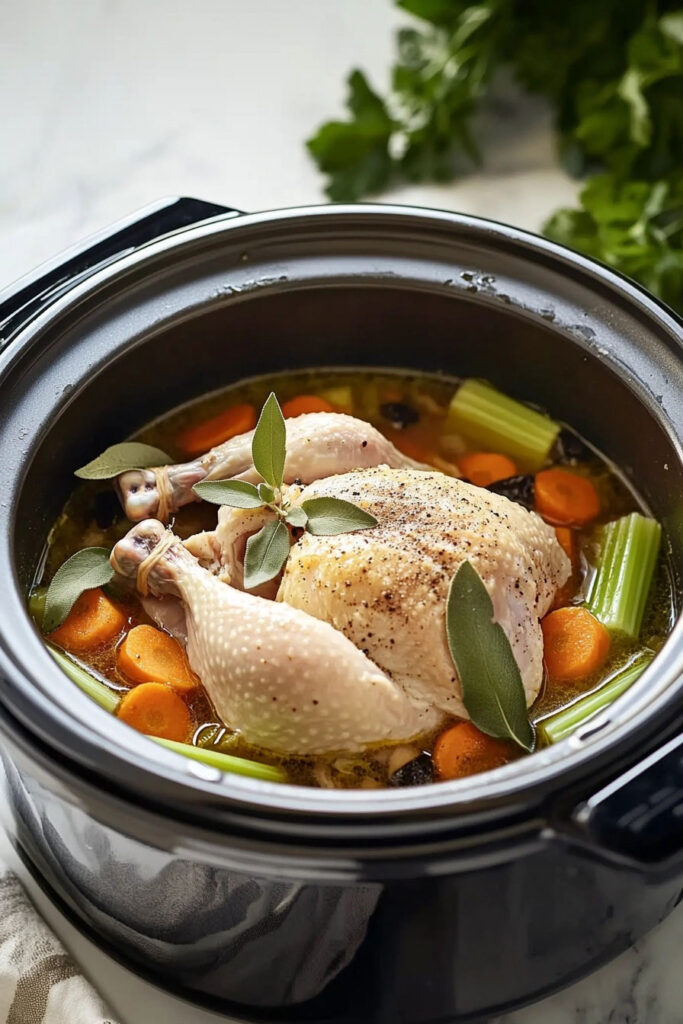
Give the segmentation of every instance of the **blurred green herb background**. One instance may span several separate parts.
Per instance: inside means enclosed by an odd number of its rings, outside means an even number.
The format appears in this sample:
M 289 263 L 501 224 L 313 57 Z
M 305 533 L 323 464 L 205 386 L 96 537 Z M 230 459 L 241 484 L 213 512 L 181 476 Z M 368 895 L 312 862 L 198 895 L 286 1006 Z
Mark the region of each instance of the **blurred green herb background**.
M 674 307 L 683 311 L 683 8 L 679 4 L 638 0 L 486 0 L 477 4 L 457 0 L 395 0 L 398 7 L 422 20 L 421 26 L 400 28 L 389 91 L 383 97 L 372 89 L 361 70 L 353 70 L 348 79 L 348 121 L 326 121 L 306 145 L 328 179 L 327 192 L 332 201 L 346 201 L 377 193 L 400 181 L 447 181 L 462 172 L 463 158 L 475 168 L 483 160 L 473 137 L 472 121 L 497 72 L 505 67 L 525 90 L 547 97 L 554 111 L 560 157 L 568 173 L 587 178 L 576 209 L 558 209 L 542 227 L 547 236 L 597 258 L 630 275 Z

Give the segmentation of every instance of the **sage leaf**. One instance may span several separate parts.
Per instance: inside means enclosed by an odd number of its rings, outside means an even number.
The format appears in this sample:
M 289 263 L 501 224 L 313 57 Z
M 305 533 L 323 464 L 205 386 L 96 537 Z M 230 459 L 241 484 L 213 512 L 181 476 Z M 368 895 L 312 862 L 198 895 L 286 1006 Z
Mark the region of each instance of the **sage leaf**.
M 335 535 L 373 528 L 378 524 L 376 518 L 353 503 L 333 497 L 318 497 L 305 500 L 300 504 L 308 518 L 306 526 L 307 531 L 314 535 L 326 536 Z
M 225 481 L 203 481 L 194 485 L 193 490 L 199 497 L 211 503 L 245 509 L 253 509 L 262 507 L 264 503 L 256 486 L 244 481 L 229 480 Z
M 307 512 L 300 506 L 294 506 L 287 511 L 285 515 L 286 522 L 295 527 L 305 527 L 308 520 Z
M 252 439 L 252 455 L 254 467 L 266 483 L 277 489 L 282 486 L 286 453 L 286 431 L 285 422 L 275 394 L 271 392 L 263 407 Z
M 138 442 L 124 442 L 109 447 L 96 458 L 74 472 L 76 476 L 83 479 L 101 480 L 113 478 L 124 472 L 136 469 L 142 469 L 153 466 L 168 465 L 171 461 L 170 456 L 159 448 Z
M 244 583 L 245 589 L 253 589 L 276 577 L 286 562 L 290 547 L 289 533 L 285 525 L 278 519 L 268 523 L 256 534 L 250 537 L 246 546 L 244 569 Z
M 77 552 L 68 559 L 58 570 L 50 584 L 47 591 L 43 621 L 43 630 L 47 633 L 51 632 L 61 625 L 82 593 L 86 591 L 109 583 L 115 574 L 109 560 L 110 551 L 103 547 L 88 547 Z
M 448 597 L 446 622 L 449 649 L 461 683 L 464 704 L 474 725 L 483 732 L 496 738 L 511 740 L 530 752 L 534 745 L 534 732 L 528 717 L 525 695 L 520 672 L 507 637 L 500 624 L 494 622 L 492 601 L 480 577 L 469 562 L 465 560 L 452 580 Z
M 275 502 L 275 491 L 269 484 L 263 483 L 258 484 L 258 493 L 264 504 L 269 504 Z

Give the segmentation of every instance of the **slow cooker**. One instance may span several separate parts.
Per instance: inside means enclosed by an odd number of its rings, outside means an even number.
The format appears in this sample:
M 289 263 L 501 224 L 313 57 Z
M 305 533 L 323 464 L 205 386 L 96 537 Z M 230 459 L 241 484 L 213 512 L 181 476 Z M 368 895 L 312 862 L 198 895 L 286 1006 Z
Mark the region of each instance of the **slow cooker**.
M 0 580 L 0 732 L 6 776 L 5 825 L 28 868 L 56 905 L 101 948 L 159 985 L 243 1021 L 386 1022 L 470 1021 L 513 1008 L 570 982 L 624 949 L 676 905 L 683 886 L 683 625 L 679 622 L 650 668 L 616 703 L 564 741 L 491 773 L 432 786 L 376 791 L 315 790 L 226 775 L 153 744 L 100 709 L 59 673 L 26 612 L 26 597 L 50 529 L 72 486 L 74 469 L 175 404 L 257 373 L 314 366 L 397 367 L 487 378 L 510 395 L 536 402 L 578 429 L 617 464 L 665 528 L 667 561 L 679 603 L 683 570 L 683 365 L 680 321 L 631 280 L 542 238 L 502 225 L 452 213 L 383 205 L 325 206 L 246 214 L 189 198 L 158 203 L 66 254 L 0 294 Z

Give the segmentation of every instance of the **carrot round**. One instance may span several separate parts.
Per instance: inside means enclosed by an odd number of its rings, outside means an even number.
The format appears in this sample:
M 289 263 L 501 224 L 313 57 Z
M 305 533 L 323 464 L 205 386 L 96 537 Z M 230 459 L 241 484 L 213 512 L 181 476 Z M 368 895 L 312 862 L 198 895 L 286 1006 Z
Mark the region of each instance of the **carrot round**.
M 66 650 L 74 652 L 81 652 L 89 650 L 116 637 L 125 626 L 125 616 L 118 606 L 105 595 L 101 588 L 94 588 L 83 592 L 76 601 L 64 622 L 49 635 L 52 641 Z
M 569 605 L 577 590 L 577 582 L 578 554 L 576 536 L 575 532 L 569 527 L 555 527 L 557 539 L 571 563 L 571 573 L 567 581 L 556 592 L 551 606 L 553 610 Z
M 576 606 L 557 609 L 549 613 L 541 622 L 544 642 L 544 659 L 549 678 L 555 682 L 572 682 L 589 675 L 598 670 L 606 660 L 610 647 L 610 638 L 607 629 L 585 608 Z
M 437 775 L 442 779 L 453 779 L 479 773 L 502 765 L 510 759 L 510 747 L 508 743 L 489 736 L 481 731 L 469 721 L 464 721 L 451 726 L 438 736 L 433 752 L 433 760 Z
M 118 711 L 118 717 L 128 725 L 145 734 L 179 742 L 186 742 L 192 729 L 192 716 L 183 698 L 170 687 L 162 683 L 148 682 L 141 684 L 129 692 L 122 698 Z
M 577 555 L 576 535 L 573 530 L 567 527 L 559 526 L 555 528 L 556 538 L 570 560 L 572 565 L 572 570 L 576 567 Z
M 458 467 L 463 476 L 477 486 L 486 487 L 495 482 L 516 475 L 517 468 L 514 462 L 504 454 L 485 452 L 476 452 L 462 456 L 458 461 Z
M 245 403 L 234 406 L 186 431 L 178 438 L 178 442 L 189 454 L 200 454 L 220 444 L 237 435 L 247 432 L 255 427 L 257 419 L 256 410 L 251 404 Z
M 558 467 L 539 471 L 535 477 L 535 500 L 536 510 L 545 518 L 556 524 L 580 526 L 596 518 L 600 511 L 600 501 L 595 487 L 588 479 Z
M 192 672 L 183 649 L 175 639 L 166 633 L 149 625 L 137 625 L 129 631 L 118 650 L 117 659 L 117 667 L 127 678 L 136 683 L 152 682 L 167 683 L 179 690 L 186 691 L 193 689 L 198 685 L 198 679 Z
M 295 397 L 286 402 L 282 406 L 282 413 L 285 418 L 290 418 L 309 413 L 326 412 L 334 412 L 335 410 L 333 405 L 325 399 L 317 396 L 304 394 Z
M 400 452 L 417 461 L 432 465 L 436 453 L 433 448 L 403 431 L 385 431 L 387 438 L 388 438 Z

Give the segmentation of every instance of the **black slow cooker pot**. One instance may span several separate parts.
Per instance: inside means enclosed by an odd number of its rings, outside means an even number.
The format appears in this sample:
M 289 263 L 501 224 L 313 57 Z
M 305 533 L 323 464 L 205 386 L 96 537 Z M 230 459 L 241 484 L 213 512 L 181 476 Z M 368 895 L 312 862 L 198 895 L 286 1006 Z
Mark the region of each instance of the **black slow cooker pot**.
M 666 552 L 679 599 L 683 572 L 682 369 L 680 326 L 672 313 L 635 285 L 601 266 L 523 231 L 461 215 L 387 206 L 320 207 L 247 215 L 184 198 L 163 203 L 53 263 L 0 296 L 0 580 L 0 721 L 7 778 L 6 825 L 24 861 L 58 907 L 98 945 L 157 984 L 246 1021 L 459 1022 L 514 1007 L 565 984 L 621 951 L 666 914 L 680 898 L 683 873 L 683 629 L 680 622 L 650 669 L 613 707 L 552 748 L 480 777 L 425 787 L 373 792 L 320 791 L 220 774 L 159 747 L 106 714 L 59 673 L 26 614 L 26 596 L 50 528 L 72 485 L 72 470 L 174 404 L 256 373 L 309 366 L 394 366 L 486 377 L 512 395 L 535 401 L 574 425 L 620 465 L 666 530 Z

